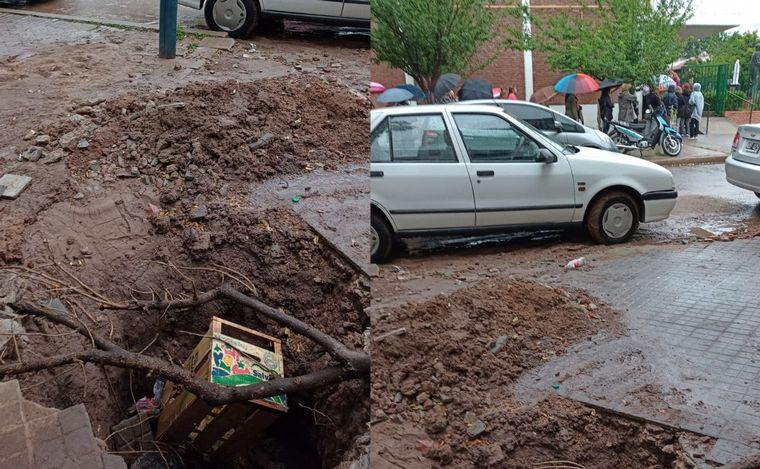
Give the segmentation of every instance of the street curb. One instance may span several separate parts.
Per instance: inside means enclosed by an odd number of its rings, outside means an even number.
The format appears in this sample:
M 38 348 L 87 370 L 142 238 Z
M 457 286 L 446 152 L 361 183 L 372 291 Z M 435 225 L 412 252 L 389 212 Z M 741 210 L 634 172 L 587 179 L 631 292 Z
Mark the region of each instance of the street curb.
M 109 20 L 87 17 L 39 12 L 25 10 L 6 8 L 2 8 L 0 13 L 5 13 L 23 16 L 28 16 L 72 22 L 133 29 L 158 32 L 160 26 L 133 22 L 117 20 Z M 183 30 L 190 34 L 202 34 L 206 36 L 227 37 L 227 33 L 195 28 L 188 28 Z
M 723 163 L 727 157 L 727 155 L 718 155 L 720 156 L 686 158 L 680 159 L 676 156 L 671 159 L 658 161 L 650 161 L 664 167 L 670 167 L 688 165 L 701 165 Z

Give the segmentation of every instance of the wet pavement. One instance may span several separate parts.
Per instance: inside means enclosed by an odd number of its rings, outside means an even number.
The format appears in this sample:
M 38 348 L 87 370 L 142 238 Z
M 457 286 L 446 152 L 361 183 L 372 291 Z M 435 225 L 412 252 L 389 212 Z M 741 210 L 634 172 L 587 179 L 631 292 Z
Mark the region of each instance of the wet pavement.
M 577 347 L 565 356 L 523 376 L 517 394 L 535 399 L 559 383 L 558 394 L 608 409 L 718 438 L 717 444 L 702 460 L 724 464 L 760 450 L 760 389 L 756 385 L 760 376 L 760 300 L 756 293 L 757 279 L 760 275 L 760 239 L 711 244 L 695 244 L 682 251 L 664 251 L 656 248 L 637 256 L 597 264 L 587 270 L 563 272 L 556 281 L 565 285 L 584 288 L 621 313 L 626 335 L 613 338 L 598 337 Z

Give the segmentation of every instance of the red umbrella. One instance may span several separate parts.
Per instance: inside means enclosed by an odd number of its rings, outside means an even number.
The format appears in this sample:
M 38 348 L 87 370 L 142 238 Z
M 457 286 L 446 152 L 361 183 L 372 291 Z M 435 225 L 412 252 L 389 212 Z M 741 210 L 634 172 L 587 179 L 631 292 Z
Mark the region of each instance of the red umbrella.
M 564 76 L 554 85 L 554 90 L 560 93 L 573 94 L 580 94 L 596 92 L 600 89 L 599 84 L 591 76 L 581 73 L 575 73 Z

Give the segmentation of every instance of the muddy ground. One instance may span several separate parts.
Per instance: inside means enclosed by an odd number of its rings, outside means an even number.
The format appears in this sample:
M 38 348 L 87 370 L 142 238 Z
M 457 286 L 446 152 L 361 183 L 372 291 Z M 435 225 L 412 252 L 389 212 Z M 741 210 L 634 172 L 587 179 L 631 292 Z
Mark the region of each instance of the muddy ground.
M 534 467 L 554 461 L 568 461 L 589 468 L 628 467 L 682 467 L 689 459 L 681 445 L 690 446 L 696 437 L 612 415 L 554 395 L 550 388 L 537 405 L 525 405 L 510 389 L 521 373 L 559 355 L 577 341 L 591 341 L 621 332 L 616 313 L 580 291 L 563 290 L 524 280 L 485 279 L 475 285 L 418 303 L 373 312 L 372 431 L 373 468 L 402 467 Z
M 187 313 L 162 315 L 98 310 L 97 303 L 66 288 L 82 283 L 115 302 L 160 297 L 176 298 L 217 287 L 225 280 L 327 332 L 353 348 L 363 349 L 368 325 L 369 283 L 356 262 L 336 250 L 311 225 L 337 224 L 326 212 L 307 223 L 292 210 L 295 201 L 254 197 L 257 186 L 335 174 L 359 175 L 366 158 L 368 101 L 361 96 L 362 49 L 340 45 L 326 48 L 308 44 L 238 43 L 232 52 L 186 48 L 187 61 L 162 62 L 153 57 L 151 34 L 37 20 L 47 32 L 58 31 L 55 41 L 45 35 L 35 47 L 9 41 L 0 52 L 5 65 L 0 73 L 0 114 L 7 125 L 0 139 L 0 171 L 31 176 L 32 184 L 17 200 L 0 200 L 2 302 L 11 302 L 14 296 L 43 301 L 55 298 L 89 326 L 129 349 L 181 363 L 208 327 L 211 316 L 218 315 L 283 339 L 287 376 L 312 371 L 331 362 L 320 348 L 240 308 L 217 302 Z M 290 398 L 290 409 L 236 465 L 244 468 L 259 460 L 258 467 L 332 467 L 358 460 L 367 449 L 368 383 L 357 381 Z M 25 397 L 60 409 L 83 401 L 98 437 L 108 439 L 111 426 L 123 418 L 136 399 L 150 394 L 154 376 L 79 365 L 20 377 Z M 82 349 L 87 343 L 38 321 L 22 320 L 30 335 L 17 341 L 21 357 L 28 359 Z M 9 25 L 28 35 L 28 18 Z M 310 199 L 308 184 L 291 197 Z M 1 356 L 6 363 L 15 359 L 14 346 Z M 39 273 L 58 279 L 55 285 L 39 280 Z M 357 245 L 365 240 L 361 231 L 352 238 Z M 350 195 L 357 200 L 366 194 L 359 189 Z

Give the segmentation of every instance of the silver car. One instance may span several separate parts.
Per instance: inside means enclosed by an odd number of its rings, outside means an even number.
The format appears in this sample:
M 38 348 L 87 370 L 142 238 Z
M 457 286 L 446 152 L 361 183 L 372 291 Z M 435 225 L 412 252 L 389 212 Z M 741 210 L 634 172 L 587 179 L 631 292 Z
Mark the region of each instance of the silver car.
M 602 149 L 613 152 L 618 152 L 617 147 L 610 137 L 601 131 L 587 127 L 545 106 L 531 102 L 515 100 L 493 99 L 491 100 L 475 100 L 461 102 L 465 104 L 492 104 L 499 105 L 508 114 L 528 123 L 555 141 L 563 145 L 571 145 Z
M 732 146 L 731 155 L 725 160 L 725 169 L 727 181 L 735 186 L 752 191 L 760 198 L 760 125 L 741 125 L 738 129 L 733 141 Z
M 263 21 L 280 18 L 322 23 L 369 28 L 370 24 L 370 0 L 177 0 L 180 5 L 204 11 L 205 19 L 209 29 L 227 32 L 230 37 L 237 38 L 242 38 L 248 35 Z

